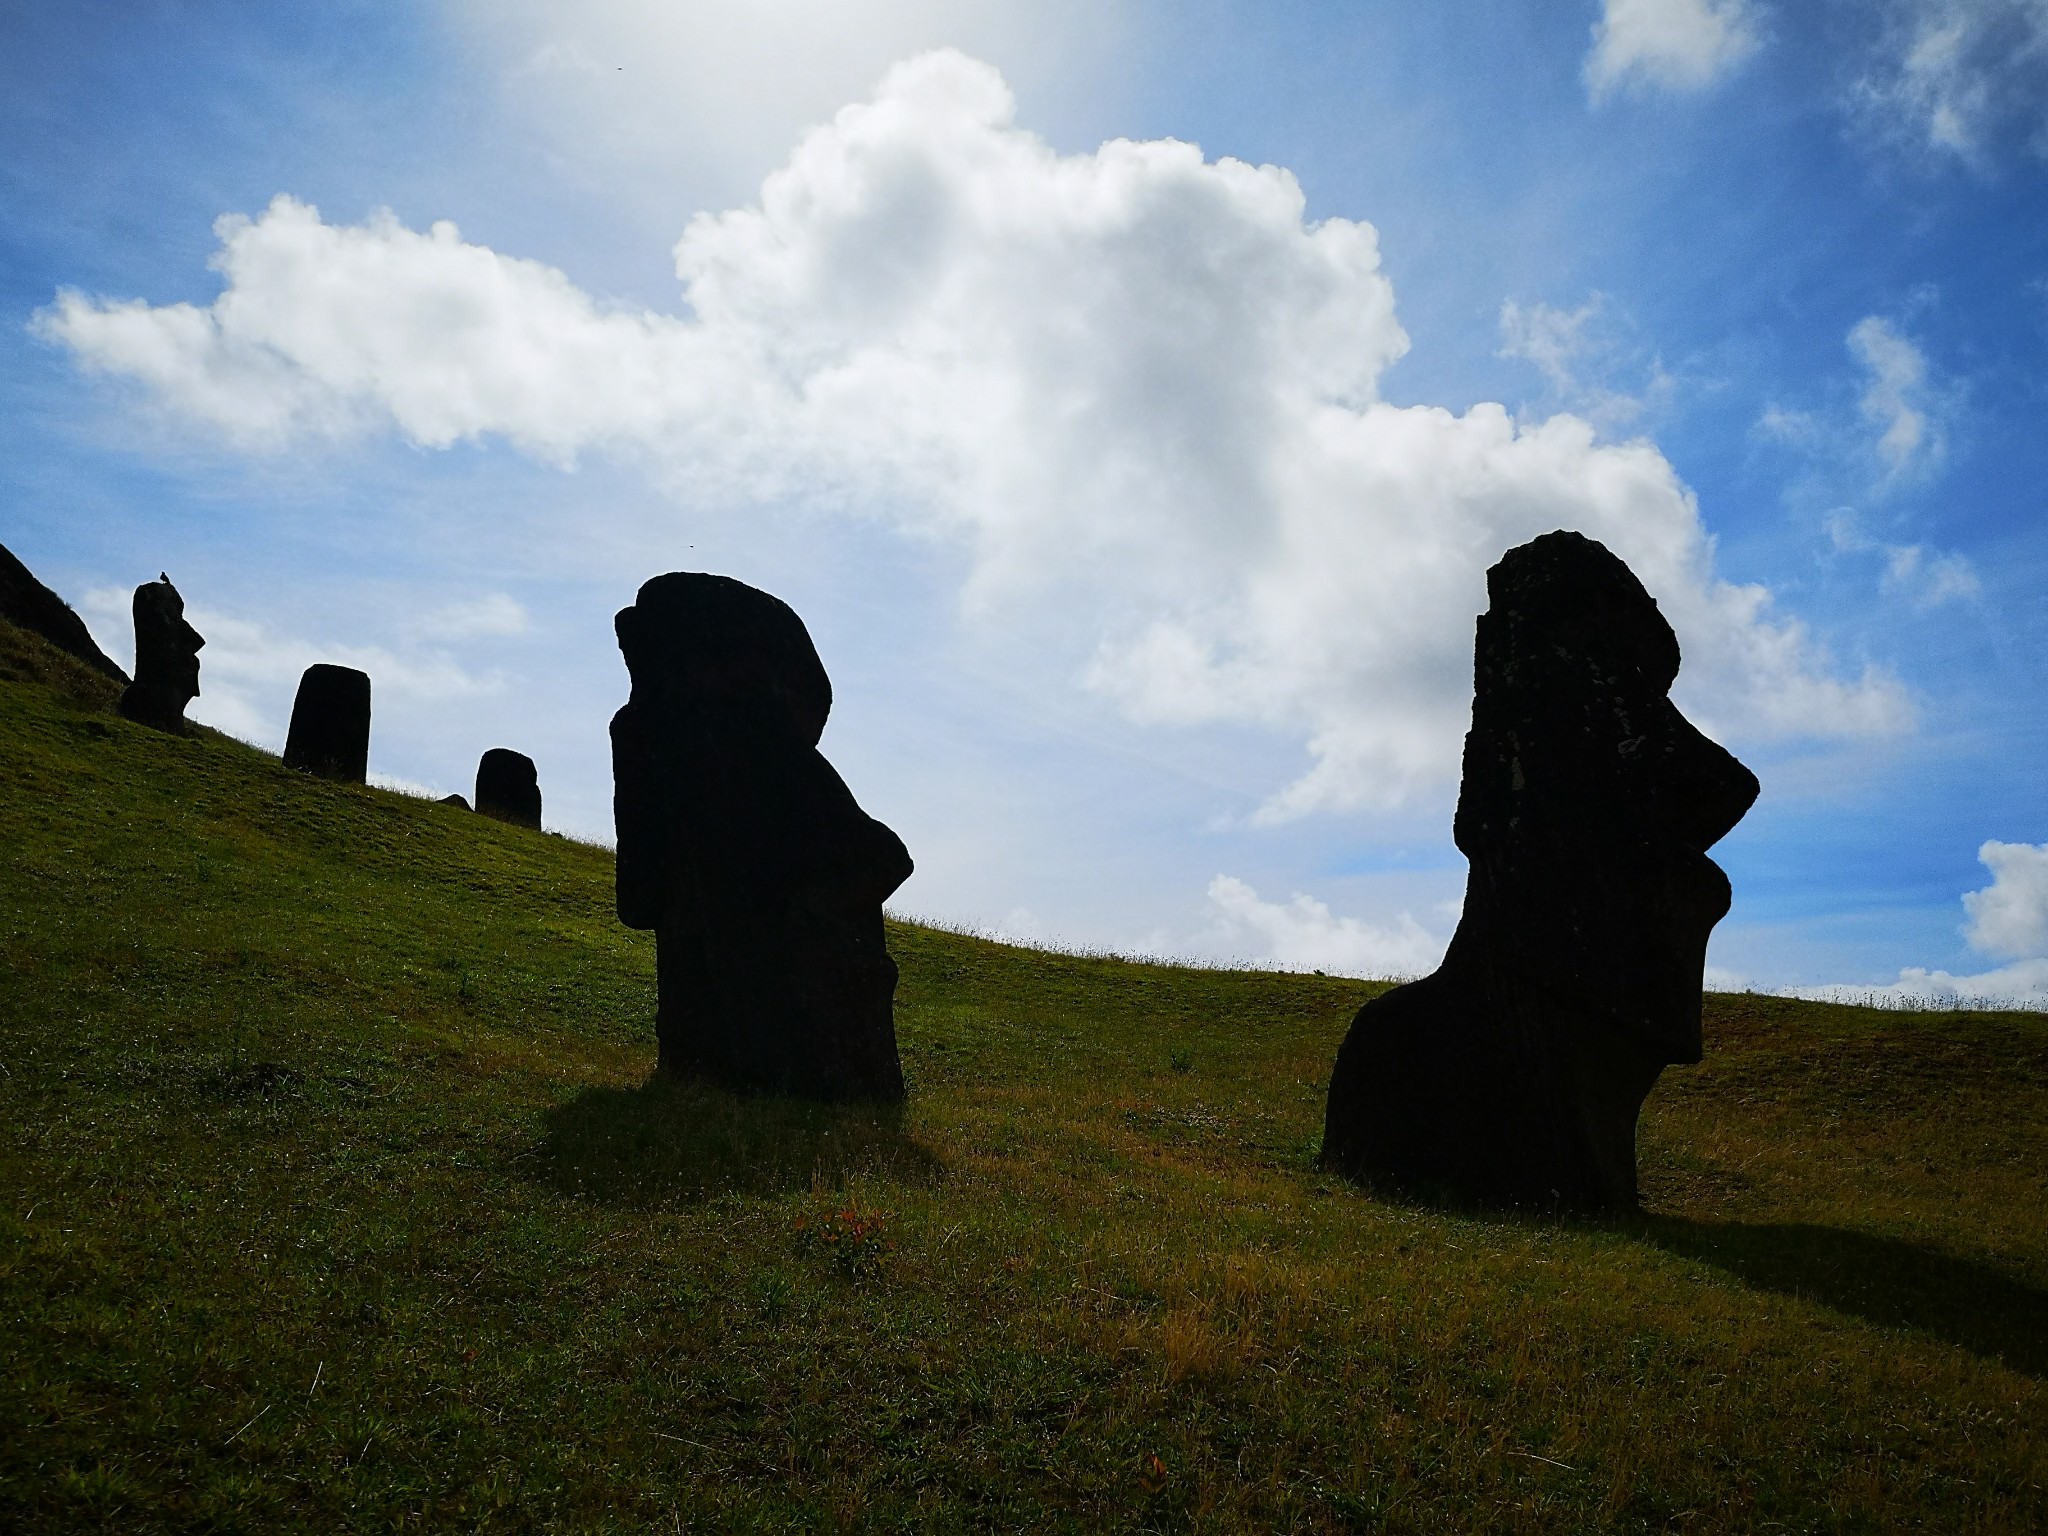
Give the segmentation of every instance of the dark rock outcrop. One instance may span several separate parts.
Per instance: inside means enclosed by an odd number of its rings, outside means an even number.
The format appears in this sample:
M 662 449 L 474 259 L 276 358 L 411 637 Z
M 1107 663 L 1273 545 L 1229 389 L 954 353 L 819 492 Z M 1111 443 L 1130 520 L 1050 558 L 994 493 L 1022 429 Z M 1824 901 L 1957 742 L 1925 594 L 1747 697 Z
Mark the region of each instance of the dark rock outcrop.
M 456 807 L 468 812 L 471 808 L 469 801 L 458 793 L 452 793 L 442 797 L 437 803 Z
M 100 649 L 77 614 L 6 548 L 0 545 L 0 617 L 34 633 L 113 680 L 125 685 L 130 677 Z
M 831 704 L 831 687 L 803 622 L 780 600 L 727 577 L 676 572 L 648 581 L 615 625 L 632 681 L 631 698 L 612 720 L 617 836 L 616 895 L 622 922 L 657 932 L 660 1070 L 735 1086 L 826 1099 L 898 1100 L 904 1092 L 892 1021 L 897 970 L 886 950 L 880 904 L 912 873 L 912 860 L 893 831 L 866 815 L 817 747 Z
M 1470 1202 L 1580 1209 L 1630 1207 L 1637 1198 L 1634 1136 L 1640 1106 L 1664 1066 L 1701 1059 L 1701 978 L 1709 932 L 1730 906 L 1730 884 L 1705 851 L 1737 822 L 1759 793 L 1755 776 L 1688 722 L 1666 697 L 1681 660 L 1673 632 L 1632 572 L 1600 543 L 1559 531 L 1512 550 L 1488 573 L 1490 610 L 1478 620 L 1472 729 L 1467 736 L 1454 839 L 1471 863 L 1462 917 L 1441 967 L 1430 977 L 1389 991 L 1361 1008 L 1339 1052 L 1329 1089 L 1322 1156 L 1326 1166 L 1383 1187 Z
M 305 670 L 294 703 L 283 760 L 285 765 L 321 777 L 358 784 L 366 782 L 371 716 L 371 679 L 361 670 L 332 664 L 313 664 Z
M 475 784 L 475 811 L 495 818 L 537 829 L 541 826 L 542 802 L 534 761 L 523 754 L 504 748 L 491 748 L 481 756 Z
M 182 598 L 165 573 L 158 581 L 137 586 L 132 605 L 136 639 L 135 677 L 122 694 L 117 708 L 125 717 L 167 732 L 182 732 L 185 726 L 184 711 L 190 700 L 200 694 L 198 652 L 206 642 L 185 619 Z

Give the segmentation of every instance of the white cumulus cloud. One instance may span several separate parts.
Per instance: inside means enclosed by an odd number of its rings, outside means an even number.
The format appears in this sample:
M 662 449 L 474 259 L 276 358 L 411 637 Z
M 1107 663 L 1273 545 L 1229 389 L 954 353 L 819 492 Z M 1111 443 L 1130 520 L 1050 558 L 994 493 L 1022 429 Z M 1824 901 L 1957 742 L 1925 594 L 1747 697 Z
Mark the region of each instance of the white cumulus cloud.
M 1258 722 L 1305 739 L 1311 762 L 1264 810 L 1268 818 L 1394 799 L 1454 780 L 1469 696 L 1472 619 L 1485 606 L 1484 570 L 1510 546 L 1561 526 L 1601 539 L 1631 564 L 1672 621 L 1687 652 L 1681 697 L 1709 729 L 1740 735 L 1832 735 L 1900 729 L 1910 709 L 1888 674 L 1840 675 L 1763 587 L 1720 580 L 1693 496 L 1650 442 L 1606 444 L 1576 415 L 1522 423 L 1494 404 L 1463 413 L 1381 399 L 1380 373 L 1407 348 L 1371 225 L 1342 217 L 1308 221 L 1302 189 L 1285 169 L 1205 158 L 1190 143 L 1113 141 L 1088 154 L 1060 154 L 1014 124 L 1011 93 L 990 67 L 946 50 L 893 67 L 875 94 L 806 135 L 752 205 L 692 219 L 674 250 L 685 306 L 673 315 L 601 304 L 555 269 L 465 242 L 449 223 L 414 232 L 387 215 L 339 227 L 290 197 L 219 224 L 222 294 L 208 307 L 61 295 L 36 325 L 88 366 L 137 381 L 162 405 L 255 447 L 385 427 L 425 447 L 496 436 L 549 463 L 605 452 L 643 463 L 702 509 L 794 498 L 852 510 L 968 551 L 967 613 L 1019 603 L 1057 614 L 1089 682 L 1141 720 Z
M 1794 994 L 1836 1001 L 1898 1006 L 1968 1006 L 2048 1008 L 2048 846 L 1987 840 L 1979 849 L 1979 860 L 1992 872 L 1992 884 L 1962 897 L 1968 920 L 1962 931 L 1967 942 L 1982 955 L 2011 962 L 1984 972 L 1963 975 L 1915 967 L 1902 969 L 1896 982 L 1876 987 L 1842 984 L 1789 990 Z
M 1700 89 L 1717 81 L 1756 50 L 1759 42 L 1755 12 L 1747 0 L 1605 0 L 1603 15 L 1593 28 L 1593 46 L 1584 66 L 1589 93 L 1598 100 L 1620 87 L 1657 87 L 1680 91 Z
M 1250 941 L 1260 945 L 1258 957 L 1282 968 L 1372 978 L 1411 978 L 1432 971 L 1442 958 L 1449 938 L 1432 934 L 1405 911 L 1386 926 L 1334 915 L 1326 904 L 1300 892 L 1284 903 L 1264 900 L 1244 881 L 1219 873 L 1208 886 L 1208 901 L 1224 924 L 1229 940 Z
M 1994 877 L 1988 888 L 1966 894 L 1962 900 L 1970 919 L 1964 935 L 1973 948 L 1990 956 L 2012 959 L 2048 959 L 2048 846 L 1988 841 L 1979 848 L 1979 857 Z

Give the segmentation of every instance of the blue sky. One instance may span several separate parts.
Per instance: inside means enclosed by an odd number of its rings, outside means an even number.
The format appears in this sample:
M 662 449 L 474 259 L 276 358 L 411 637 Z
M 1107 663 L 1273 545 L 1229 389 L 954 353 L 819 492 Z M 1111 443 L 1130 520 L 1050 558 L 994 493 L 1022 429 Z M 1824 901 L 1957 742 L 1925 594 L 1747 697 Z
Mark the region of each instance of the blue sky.
M 607 717 L 626 693 L 609 616 L 660 570 L 720 569 L 778 592 L 805 614 L 836 683 L 827 753 L 919 860 L 904 909 L 1070 943 L 1375 971 L 1425 970 L 1453 926 L 1464 866 L 1448 838 L 1481 572 L 1512 542 L 1562 524 L 1608 539 L 1644 576 L 1686 644 L 1679 700 L 1762 775 L 1765 797 L 1718 851 L 1737 893 L 1711 953 L 1717 976 L 1761 985 L 2048 992 L 2048 518 L 2048 7 L 2035 0 L 1632 0 L 1459 6 L 766 0 L 752 5 L 449 3 L 0 8 L 1 537 L 126 659 L 125 590 L 168 569 L 209 638 L 196 715 L 275 748 L 306 663 L 351 660 L 376 681 L 372 770 L 408 785 L 466 791 L 483 748 L 507 744 L 537 758 L 551 826 L 608 835 Z

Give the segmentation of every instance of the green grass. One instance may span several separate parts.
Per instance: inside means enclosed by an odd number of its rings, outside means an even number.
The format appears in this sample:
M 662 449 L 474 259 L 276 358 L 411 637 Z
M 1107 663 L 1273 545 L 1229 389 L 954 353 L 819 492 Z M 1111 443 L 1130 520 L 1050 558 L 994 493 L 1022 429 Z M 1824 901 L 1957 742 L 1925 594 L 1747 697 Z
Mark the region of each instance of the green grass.
M 1324 1082 L 1338 1039 L 1371 984 L 1044 954 L 892 924 L 909 1105 L 893 1118 L 651 1082 L 652 942 L 613 919 L 608 853 L 439 805 L 311 780 L 226 739 L 161 737 L 43 685 L 92 690 L 1 640 L 0 701 L 0 1528 L 65 1530 L 925 1530 L 1852 1531 L 2048 1529 L 2048 1021 L 2037 1015 L 1892 1014 L 1749 996 L 1709 998 L 1706 1064 L 1667 1073 L 1644 1116 L 1645 1216 L 1601 1225 L 1448 1214 L 1378 1199 L 1314 1170 Z

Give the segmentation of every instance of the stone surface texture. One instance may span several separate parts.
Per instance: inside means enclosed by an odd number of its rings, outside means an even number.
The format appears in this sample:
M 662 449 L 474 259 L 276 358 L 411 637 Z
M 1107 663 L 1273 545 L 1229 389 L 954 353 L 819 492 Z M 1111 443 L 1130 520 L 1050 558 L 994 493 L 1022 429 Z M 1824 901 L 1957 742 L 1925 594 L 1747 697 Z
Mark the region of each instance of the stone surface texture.
M 541 828 L 542 804 L 535 762 L 530 758 L 509 748 L 491 748 L 480 759 L 475 786 L 475 811 L 503 820 L 536 829 Z
M 135 675 L 121 695 L 118 712 L 134 721 L 168 732 L 183 732 L 185 707 L 200 693 L 198 652 L 206 642 L 185 619 L 183 599 L 165 573 L 156 581 L 136 587 L 132 607 L 136 639 Z
M 1628 1208 L 1637 1202 L 1635 1134 L 1639 1108 L 1664 1066 L 1701 1059 L 1701 983 L 1708 933 L 1730 906 L 1730 884 L 1705 851 L 1739 820 L 1759 793 L 1755 776 L 1688 722 L 1666 696 L 1681 661 L 1674 633 L 1627 565 L 1595 540 L 1559 531 L 1512 550 L 1488 573 L 1489 609 L 1478 621 L 1472 725 L 1466 740 L 1454 839 L 1471 864 L 1462 916 L 1441 967 L 1430 977 L 1389 991 L 1361 1008 L 1338 1054 L 1329 1089 L 1322 1157 L 1327 1166 L 1380 1187 L 1462 1202 L 1585 1210 Z
M 618 915 L 627 925 L 657 932 L 659 1068 L 743 1089 L 839 1100 L 900 1100 L 904 1089 L 892 1022 L 896 968 L 886 949 L 881 904 L 913 871 L 901 839 L 865 813 L 817 747 L 833 700 L 827 676 L 801 619 L 780 600 L 727 577 L 673 572 L 648 581 L 615 624 L 632 683 L 630 700 L 613 719 Z
M 128 684 L 129 676 L 100 649 L 77 614 L 5 547 L 0 545 L 0 617 L 38 635 L 117 682 Z
M 294 703 L 283 760 L 285 765 L 324 778 L 359 784 L 366 782 L 368 749 L 371 724 L 371 679 L 361 670 L 332 664 L 314 664 L 305 670 Z

